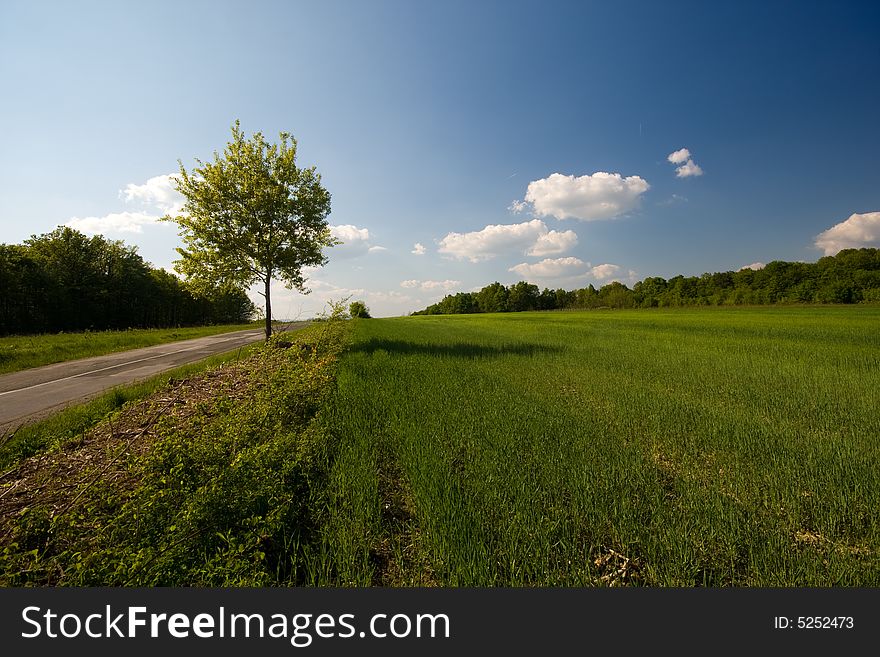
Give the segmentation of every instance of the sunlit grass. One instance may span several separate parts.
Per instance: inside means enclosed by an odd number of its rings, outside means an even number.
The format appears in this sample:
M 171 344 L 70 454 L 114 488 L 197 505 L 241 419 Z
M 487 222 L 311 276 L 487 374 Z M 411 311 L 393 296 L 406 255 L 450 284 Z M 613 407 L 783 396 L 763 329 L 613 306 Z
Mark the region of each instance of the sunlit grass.
M 330 482 L 324 573 L 315 582 L 351 584 L 529 585 L 796 586 L 880 586 L 880 310 L 874 306 L 698 310 L 549 313 L 401 318 L 358 322 L 351 350 L 341 362 L 336 400 L 324 417 L 339 442 Z

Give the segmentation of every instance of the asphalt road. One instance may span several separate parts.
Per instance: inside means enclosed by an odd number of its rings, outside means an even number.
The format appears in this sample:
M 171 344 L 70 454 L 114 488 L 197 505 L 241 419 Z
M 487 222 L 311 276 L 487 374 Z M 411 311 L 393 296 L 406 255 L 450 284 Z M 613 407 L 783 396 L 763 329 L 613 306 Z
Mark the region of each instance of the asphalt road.
M 88 400 L 111 388 L 140 381 L 185 364 L 201 360 L 209 356 L 230 351 L 262 339 L 265 333 L 262 329 L 226 333 L 61 363 L 16 372 L 0 376 L 0 437 L 22 425 L 41 419 L 67 406 Z M 286 324 L 282 330 L 300 329 L 306 322 Z

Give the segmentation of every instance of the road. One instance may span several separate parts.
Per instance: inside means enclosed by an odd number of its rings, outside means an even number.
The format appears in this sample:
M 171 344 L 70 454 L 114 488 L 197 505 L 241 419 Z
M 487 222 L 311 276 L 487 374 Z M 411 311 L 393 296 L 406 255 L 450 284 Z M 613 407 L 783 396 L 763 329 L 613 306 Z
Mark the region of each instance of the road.
M 116 386 L 131 384 L 185 364 L 201 360 L 209 356 L 230 351 L 262 339 L 265 333 L 261 328 L 220 334 L 55 364 L 12 373 L 0 376 L 0 437 L 20 426 L 38 420 L 75 403 L 80 403 Z M 284 325 L 283 331 L 305 327 L 306 321 Z

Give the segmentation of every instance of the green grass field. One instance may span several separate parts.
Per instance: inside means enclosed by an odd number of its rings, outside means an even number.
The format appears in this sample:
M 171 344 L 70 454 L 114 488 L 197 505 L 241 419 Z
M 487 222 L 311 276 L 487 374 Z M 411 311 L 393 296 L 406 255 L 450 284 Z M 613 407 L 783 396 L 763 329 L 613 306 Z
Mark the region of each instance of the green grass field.
M 227 332 L 262 327 L 259 323 L 166 329 L 136 329 L 121 331 L 110 331 L 44 334 L 28 336 L 10 336 L 0 337 L 0 374 L 76 359 L 102 355 L 115 352 L 201 337 Z
M 880 586 L 880 332 L 880 308 L 861 306 L 548 313 L 424 317 L 320 323 L 215 371 L 178 375 L 172 383 L 115 394 L 38 426 L 0 449 L 0 585 L 421 586 Z
M 357 321 L 350 350 L 340 362 L 335 399 L 322 417 L 334 437 L 335 455 L 329 477 L 323 546 L 312 575 L 314 584 L 450 585 L 879 586 L 880 574 L 880 308 L 864 306 L 550 313 L 426 317 Z

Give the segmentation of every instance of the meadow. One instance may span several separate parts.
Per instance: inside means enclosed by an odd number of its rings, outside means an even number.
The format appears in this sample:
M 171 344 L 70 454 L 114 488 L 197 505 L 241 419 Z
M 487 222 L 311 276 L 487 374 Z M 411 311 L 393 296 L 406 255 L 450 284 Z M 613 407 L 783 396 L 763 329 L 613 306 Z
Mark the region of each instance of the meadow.
M 258 322 L 245 324 L 221 325 L 164 329 L 132 329 L 121 331 L 94 331 L 4 336 L 0 337 L 0 374 L 76 359 L 104 355 L 110 353 L 235 331 L 262 327 Z
M 880 575 L 880 308 L 818 306 L 460 315 L 356 321 L 350 346 L 339 365 L 336 394 L 323 414 L 335 451 L 328 479 L 321 557 L 311 570 L 311 583 L 336 585 L 547 586 L 879 586 Z

